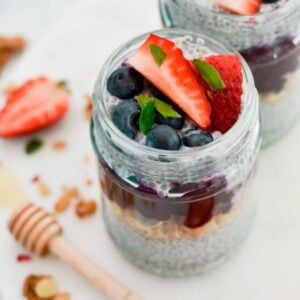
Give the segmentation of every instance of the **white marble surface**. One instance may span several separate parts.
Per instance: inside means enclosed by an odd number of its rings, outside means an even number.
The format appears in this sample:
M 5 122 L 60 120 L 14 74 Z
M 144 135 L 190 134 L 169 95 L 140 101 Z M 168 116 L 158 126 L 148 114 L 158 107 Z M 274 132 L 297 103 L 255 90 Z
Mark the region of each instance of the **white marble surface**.
M 0 32 L 25 34 L 32 41 L 27 51 L 5 72 L 0 81 L 0 89 L 10 82 L 19 82 L 30 76 L 43 73 L 56 78 L 66 78 L 71 84 L 73 104 L 70 113 L 64 121 L 57 126 L 40 134 L 47 141 L 44 149 L 31 157 L 24 155 L 23 150 L 26 139 L 7 141 L 0 140 L 0 161 L 4 161 L 18 176 L 30 198 L 46 207 L 51 207 L 59 193 L 60 186 L 64 184 L 81 186 L 84 194 L 97 199 L 98 191 L 96 187 L 90 188 L 84 187 L 83 181 L 88 177 L 97 178 L 94 163 L 88 165 L 83 162 L 84 155 L 92 152 L 89 140 L 88 125 L 84 120 L 82 111 L 84 105 L 83 94 L 91 90 L 99 68 L 107 56 L 116 46 L 130 37 L 160 27 L 156 0 L 100 0 L 76 1 L 0 0 Z M 289 135 L 273 147 L 261 153 L 254 195 L 259 203 L 259 209 L 253 230 L 243 247 L 233 258 L 218 269 L 202 277 L 182 279 L 164 279 L 146 273 L 131 265 L 123 259 L 114 247 L 105 232 L 100 212 L 98 216 L 86 221 L 80 221 L 70 212 L 59 217 L 66 229 L 65 236 L 80 249 L 113 274 L 135 290 L 146 300 L 180 300 L 184 299 L 227 300 L 300 300 L 299 275 L 300 271 L 300 193 L 298 189 L 300 160 L 300 126 L 298 125 Z M 54 258 L 36 259 L 27 264 L 16 264 L 16 255 L 22 251 L 6 231 L 6 222 L 9 211 L 0 212 L 0 286 L 5 300 L 21 300 L 21 284 L 28 273 L 39 273 L 52 274 L 56 277 L 62 290 L 70 291 L 74 300 L 86 299 L 91 300 L 102 299 L 101 295 L 88 283 L 66 266 Z M 30 183 L 30 177 L 39 174 L 50 186 L 53 191 L 49 199 L 41 198 L 38 194 L 35 186 Z M 64 153 L 54 153 L 49 145 L 52 141 L 61 138 L 67 140 L 70 148 Z

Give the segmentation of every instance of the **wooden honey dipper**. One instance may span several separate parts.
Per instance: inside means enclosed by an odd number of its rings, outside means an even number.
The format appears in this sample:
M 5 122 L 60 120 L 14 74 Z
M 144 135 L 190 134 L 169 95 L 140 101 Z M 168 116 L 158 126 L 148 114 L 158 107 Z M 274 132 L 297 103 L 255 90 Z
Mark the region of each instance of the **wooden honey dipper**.
M 13 213 L 8 224 L 8 228 L 13 235 L 24 247 L 40 256 L 44 256 L 51 253 L 70 265 L 95 285 L 107 298 L 114 300 L 137 300 L 141 299 L 125 286 L 116 280 L 73 247 L 62 237 L 63 230 L 53 215 L 47 212 L 42 208 L 31 202 L 25 202 L 18 207 Z

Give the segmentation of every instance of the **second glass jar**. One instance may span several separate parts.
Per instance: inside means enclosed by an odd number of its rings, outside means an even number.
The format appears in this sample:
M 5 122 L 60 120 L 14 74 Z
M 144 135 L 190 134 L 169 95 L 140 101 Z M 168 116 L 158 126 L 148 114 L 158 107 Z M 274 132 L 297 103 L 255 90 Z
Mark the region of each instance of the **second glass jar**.
M 260 106 L 262 119 L 263 139 L 264 146 L 268 146 L 288 133 L 298 118 L 300 110 L 299 91 L 300 71 L 299 67 L 300 53 L 300 0 L 281 0 L 271 9 L 249 16 L 241 16 L 222 12 L 206 5 L 207 1 L 185 0 L 160 0 L 160 10 L 163 23 L 167 27 L 179 27 L 199 32 L 215 38 L 237 49 L 244 57 L 251 67 L 254 77 L 256 86 L 260 95 Z

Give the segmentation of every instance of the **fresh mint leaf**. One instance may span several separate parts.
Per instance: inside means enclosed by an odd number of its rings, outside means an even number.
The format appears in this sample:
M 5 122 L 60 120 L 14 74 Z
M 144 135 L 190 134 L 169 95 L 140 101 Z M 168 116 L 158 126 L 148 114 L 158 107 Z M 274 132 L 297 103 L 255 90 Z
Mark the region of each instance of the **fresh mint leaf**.
M 37 138 L 32 138 L 34 139 L 29 140 L 26 145 L 25 150 L 26 154 L 32 154 L 38 151 L 43 145 L 43 141 L 41 139 Z
M 194 65 L 197 69 L 204 80 L 209 86 L 213 91 L 221 90 L 225 88 L 225 84 L 216 68 L 210 64 L 202 60 L 196 59 L 194 59 L 193 62 Z
M 154 44 L 150 44 L 149 47 L 152 55 L 154 59 L 154 60 L 159 67 L 163 64 L 164 61 L 167 56 L 163 49 L 160 47 Z
M 146 94 L 142 94 L 136 97 L 140 107 L 143 110 L 149 101 L 153 101 L 155 106 L 155 108 L 163 117 L 168 118 L 181 118 L 181 115 L 172 108 L 172 106 L 155 97 L 149 96 Z
M 142 133 L 147 134 L 151 129 L 154 123 L 155 117 L 155 105 L 153 100 L 149 100 L 144 107 L 140 115 L 139 122 L 139 126 L 140 130 Z
M 146 94 L 142 94 L 136 97 L 138 102 L 141 109 L 145 109 L 144 108 L 148 102 L 148 101 L 152 99 L 147 95 Z
M 164 117 L 167 118 L 181 118 L 181 115 L 174 110 L 171 105 L 168 104 L 154 97 L 152 97 L 153 101 L 154 101 L 156 110 Z

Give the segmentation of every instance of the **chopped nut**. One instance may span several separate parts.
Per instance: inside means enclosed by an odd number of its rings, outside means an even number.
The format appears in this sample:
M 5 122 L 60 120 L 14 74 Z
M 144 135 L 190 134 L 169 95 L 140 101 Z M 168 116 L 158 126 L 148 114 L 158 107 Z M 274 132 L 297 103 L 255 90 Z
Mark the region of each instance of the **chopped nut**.
M 40 300 L 40 298 L 36 295 L 35 291 L 35 287 L 37 283 L 41 280 L 45 278 L 49 278 L 49 276 L 39 275 L 29 275 L 25 280 L 23 286 L 23 295 L 29 300 Z
M 67 147 L 67 143 L 66 142 L 61 140 L 56 140 L 58 141 L 53 142 L 52 146 L 54 150 L 59 150 L 57 151 L 63 150 Z
M 50 191 L 51 193 L 50 189 L 46 183 L 42 182 L 40 182 L 38 187 L 40 195 L 45 197 L 50 195 Z
M 91 179 L 87 179 L 85 182 L 86 185 L 88 186 L 92 186 L 93 184 L 93 180 Z
M 21 37 L 6 37 L 0 36 L 0 71 L 11 58 L 15 55 L 22 51 L 25 46 L 25 40 Z
M 55 204 L 55 211 L 59 213 L 60 212 L 66 211 L 69 207 L 71 202 L 71 199 L 72 198 L 63 196 L 58 199 L 58 200 Z
M 95 201 L 88 201 L 82 200 L 78 202 L 76 206 L 76 213 L 79 218 L 83 218 L 94 214 L 95 213 L 97 209 L 97 205 Z
M 34 287 L 35 294 L 39 297 L 43 299 L 46 299 L 54 297 L 58 293 L 58 289 L 55 281 L 53 277 L 47 277 L 38 281 Z
M 62 293 L 64 294 L 59 294 L 54 297 L 53 300 L 71 300 L 71 295 L 68 293 Z
M 84 163 L 88 164 L 91 160 L 91 156 L 88 154 L 86 154 L 83 159 L 84 161 Z
M 84 112 L 86 120 L 89 121 L 91 120 L 93 105 L 92 99 L 90 95 L 89 94 L 85 94 L 86 103 Z
M 69 293 L 59 293 L 55 279 L 51 276 L 45 275 L 29 275 L 25 280 L 23 286 L 23 294 L 27 300 L 71 300 L 71 297 Z
M 57 201 L 55 205 L 55 211 L 58 212 L 62 212 L 68 209 L 70 205 L 72 199 L 75 199 L 79 197 L 79 193 L 78 189 L 74 188 L 65 188 L 62 195 L 61 196 Z

